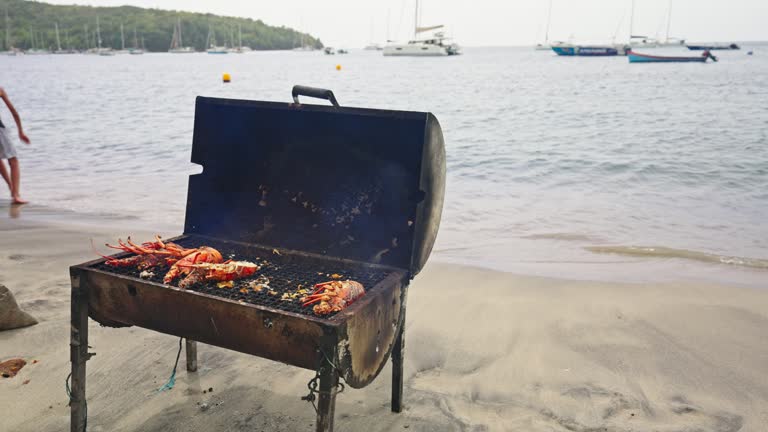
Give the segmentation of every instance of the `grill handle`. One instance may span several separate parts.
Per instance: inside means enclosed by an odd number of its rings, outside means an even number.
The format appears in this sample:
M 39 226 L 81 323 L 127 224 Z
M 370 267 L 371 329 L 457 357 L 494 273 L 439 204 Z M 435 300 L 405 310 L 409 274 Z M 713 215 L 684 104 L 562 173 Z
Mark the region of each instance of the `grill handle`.
M 296 104 L 300 104 L 298 97 L 299 95 L 303 96 L 312 97 L 316 98 L 323 99 L 330 101 L 333 106 L 340 107 L 332 91 L 327 89 L 318 88 L 306 86 L 299 85 L 295 85 L 292 90 L 292 95 L 293 99 Z

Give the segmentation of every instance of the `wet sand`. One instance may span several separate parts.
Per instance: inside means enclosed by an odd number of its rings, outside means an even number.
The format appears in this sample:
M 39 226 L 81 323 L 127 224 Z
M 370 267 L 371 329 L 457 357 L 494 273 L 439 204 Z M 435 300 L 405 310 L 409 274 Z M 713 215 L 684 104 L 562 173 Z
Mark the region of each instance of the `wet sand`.
M 524 276 L 432 261 L 410 286 L 406 335 L 405 412 L 393 415 L 389 409 L 391 368 L 387 367 L 371 386 L 361 390 L 348 389 L 337 398 L 336 431 L 370 431 L 762 431 L 768 422 L 768 289 L 685 282 L 630 284 L 563 280 Z M 157 393 L 171 373 L 179 339 L 138 328 L 110 329 L 91 322 L 91 351 L 98 353 L 88 364 L 88 431 L 280 431 L 313 430 L 314 412 L 309 404 L 301 400 L 312 372 L 206 345 L 199 345 L 199 372 L 188 375 L 181 360 L 175 389 Z M 14 379 L 0 379 L 0 431 L 41 432 L 69 430 L 69 416 L 64 381 L 69 371 L 69 266 L 91 259 L 90 238 L 98 244 L 128 234 L 124 228 L 102 228 L 85 221 L 52 222 L 57 218 L 29 206 L 17 220 L 5 216 L 9 208 L 1 207 L 0 215 L 0 282 L 12 290 L 21 306 L 40 320 L 37 326 L 0 333 L 0 361 L 19 356 L 30 362 Z M 149 232 L 131 232 L 140 238 Z

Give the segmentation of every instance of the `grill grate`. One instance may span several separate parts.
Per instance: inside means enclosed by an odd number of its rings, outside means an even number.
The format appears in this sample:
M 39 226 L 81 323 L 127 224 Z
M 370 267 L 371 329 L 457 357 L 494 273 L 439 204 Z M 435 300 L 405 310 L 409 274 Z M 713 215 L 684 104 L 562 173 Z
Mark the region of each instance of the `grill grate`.
M 292 294 L 302 287 L 310 294 L 315 284 L 331 280 L 334 274 L 341 276 L 341 280 L 351 279 L 362 283 L 367 292 L 392 273 L 391 271 L 367 266 L 363 264 L 350 264 L 320 259 L 315 257 L 284 253 L 279 255 L 258 247 L 198 238 L 191 236 L 174 242 L 188 248 L 204 246 L 210 246 L 220 251 L 224 259 L 245 260 L 253 262 L 260 266 L 260 270 L 251 277 L 234 281 L 232 288 L 219 288 L 215 282 L 206 282 L 193 285 L 188 289 L 215 296 L 300 314 L 313 316 L 312 307 L 301 307 L 300 294 L 293 299 L 282 300 L 283 294 Z M 117 268 L 97 263 L 94 268 L 108 272 L 138 278 L 141 272 L 135 268 Z M 145 280 L 160 283 L 170 267 L 165 264 L 151 270 L 155 275 Z M 170 285 L 178 286 L 179 278 Z M 262 285 L 258 292 L 254 285 Z M 330 314 L 323 317 L 327 318 L 336 314 Z

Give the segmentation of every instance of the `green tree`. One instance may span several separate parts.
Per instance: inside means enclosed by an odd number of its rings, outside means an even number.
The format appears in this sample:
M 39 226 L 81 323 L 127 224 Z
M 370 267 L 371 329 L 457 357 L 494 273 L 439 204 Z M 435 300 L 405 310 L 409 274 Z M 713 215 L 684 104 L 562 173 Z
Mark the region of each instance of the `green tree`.
M 299 46 L 301 42 L 319 49 L 324 47 L 319 39 L 290 28 L 270 26 L 261 21 L 248 18 L 227 17 L 208 14 L 140 8 L 131 6 L 113 7 L 101 7 L 58 5 L 22 0 L 0 0 L 0 37 L 4 50 L 13 47 L 21 49 L 37 48 L 56 49 L 55 23 L 58 23 L 62 47 L 84 50 L 95 45 L 96 20 L 98 16 L 102 47 L 121 48 L 120 25 L 124 24 L 126 47 L 133 47 L 133 32 L 135 27 L 139 40 L 143 37 L 146 50 L 162 52 L 169 49 L 175 24 L 180 18 L 184 45 L 193 47 L 197 50 L 205 50 L 209 26 L 215 31 L 218 43 L 230 45 L 233 38 L 237 44 L 238 28 L 242 31 L 242 44 L 257 50 L 290 49 Z M 5 41 L 6 27 L 10 28 L 10 41 Z M 8 20 L 4 19 L 7 10 Z

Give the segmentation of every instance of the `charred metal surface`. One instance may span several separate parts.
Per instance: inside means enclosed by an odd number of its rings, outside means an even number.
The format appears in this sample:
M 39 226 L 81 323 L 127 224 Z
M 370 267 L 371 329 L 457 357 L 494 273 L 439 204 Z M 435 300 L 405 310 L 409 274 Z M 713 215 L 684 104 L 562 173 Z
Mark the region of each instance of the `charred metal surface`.
M 188 289 L 206 294 L 309 316 L 315 316 L 311 307 L 301 307 L 301 295 L 295 295 L 291 298 L 283 298 L 284 295 L 292 295 L 302 288 L 310 293 L 316 283 L 324 282 L 338 278 L 343 280 L 352 279 L 362 283 L 368 292 L 377 289 L 377 285 L 393 272 L 403 273 L 394 268 L 319 256 L 296 251 L 278 251 L 249 244 L 197 236 L 184 236 L 171 240 L 183 246 L 191 248 L 203 246 L 215 247 L 226 258 L 251 261 L 259 265 L 260 269 L 251 277 L 234 281 L 232 288 L 219 288 L 215 282 L 198 283 L 193 285 Z M 91 267 L 107 272 L 139 279 L 141 271 L 135 268 L 118 268 L 105 265 L 100 261 L 96 261 Z M 153 269 L 150 278 L 140 280 L 162 284 L 163 277 L 170 268 L 164 264 Z M 181 277 L 170 284 L 178 287 Z M 255 292 L 253 284 L 257 284 L 259 291 Z M 330 318 L 335 314 L 330 314 L 322 318 Z
M 90 309 L 98 313 L 91 316 L 105 316 L 112 320 L 194 340 L 307 368 L 314 369 L 317 342 L 325 331 L 335 331 L 335 325 L 278 311 L 218 298 L 190 291 L 185 291 L 156 284 L 121 277 L 92 270 L 86 272 L 83 279 L 90 289 Z
M 386 361 L 392 343 L 401 305 L 402 284 L 408 279 L 404 271 L 392 271 L 387 278 L 369 289 L 365 296 L 337 315 L 327 318 L 299 314 L 273 308 L 210 295 L 202 292 L 181 289 L 120 274 L 112 274 L 99 269 L 101 261 L 95 261 L 87 267 L 73 267 L 72 272 L 78 275 L 82 285 L 88 286 L 90 315 L 94 320 L 107 325 L 134 325 L 201 342 L 267 358 L 310 369 L 316 369 L 315 357 L 318 347 L 330 342 L 333 347 L 349 345 L 352 349 L 344 349 L 345 356 L 338 361 L 353 387 L 364 386 L 373 379 Z M 363 344 L 364 335 L 373 335 L 367 344 Z M 346 267 L 353 264 L 345 262 Z
M 224 99 L 199 97 L 196 102 L 192 162 L 204 166 L 203 172 L 190 177 L 184 232 L 346 258 L 362 262 L 380 263 L 408 270 L 413 275 L 417 274 L 432 249 L 443 204 L 445 165 L 443 137 L 437 120 L 429 113 Z
M 386 281 L 386 287 L 377 295 L 366 298 L 357 305 L 356 309 L 337 315 L 337 319 L 344 315 L 344 324 L 341 328 L 341 334 L 339 342 L 339 362 L 345 380 L 352 388 L 362 388 L 372 382 L 384 367 L 389 357 L 402 324 L 407 288 L 403 279 L 399 280 L 394 276 Z

